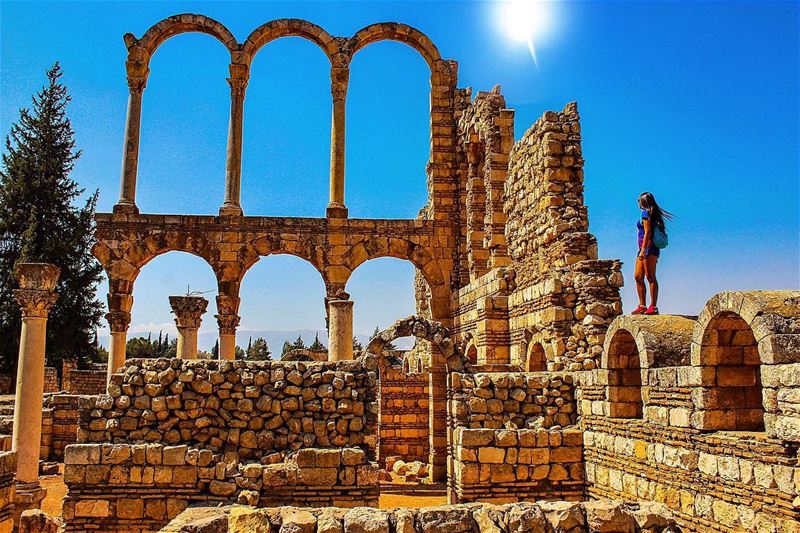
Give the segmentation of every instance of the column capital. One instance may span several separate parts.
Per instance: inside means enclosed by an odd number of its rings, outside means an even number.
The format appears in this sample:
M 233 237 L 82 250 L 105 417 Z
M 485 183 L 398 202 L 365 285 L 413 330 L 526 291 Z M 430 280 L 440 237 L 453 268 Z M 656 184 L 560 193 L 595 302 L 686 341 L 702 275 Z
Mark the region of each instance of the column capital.
M 131 94 L 136 94 L 141 95 L 145 87 L 149 73 L 149 69 L 147 61 L 141 60 L 128 60 L 126 62 L 127 80 L 129 88 Z
M 60 268 L 54 265 L 46 263 L 20 263 L 15 266 L 14 274 L 18 281 L 20 288 L 13 291 L 14 296 L 22 309 L 23 318 L 47 318 L 50 310 L 59 297 L 54 291 L 60 275 Z
M 123 333 L 127 331 L 131 321 L 131 313 L 123 310 L 113 310 L 105 314 L 105 317 L 109 324 L 111 333 Z
M 243 77 L 234 77 L 226 78 L 229 85 L 231 89 L 231 93 L 233 97 L 243 97 L 249 80 L 247 76 Z
M 15 289 L 13 292 L 16 300 L 21 307 L 23 318 L 47 318 L 50 310 L 57 300 L 58 296 L 55 292 L 27 289 Z
M 199 296 L 170 296 L 169 301 L 172 309 L 172 313 L 175 314 L 175 322 L 178 328 L 199 328 L 202 320 L 202 315 L 206 312 L 208 304 L 208 300 Z
M 331 67 L 331 92 L 334 101 L 344 101 L 346 98 L 349 79 L 349 67 Z
M 216 314 L 215 317 L 218 323 L 220 335 L 233 335 L 235 334 L 240 322 L 240 317 L 235 314 Z

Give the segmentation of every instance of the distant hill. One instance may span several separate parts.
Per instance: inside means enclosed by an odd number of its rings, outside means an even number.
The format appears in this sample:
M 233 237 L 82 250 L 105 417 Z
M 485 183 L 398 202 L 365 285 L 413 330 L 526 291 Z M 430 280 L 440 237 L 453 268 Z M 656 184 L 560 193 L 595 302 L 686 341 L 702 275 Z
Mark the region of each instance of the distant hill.
M 275 331 L 271 330 L 246 330 L 237 332 L 237 344 L 245 349 L 250 338 L 255 339 L 261 336 L 265 339 L 273 354 L 279 354 L 285 341 L 293 342 L 301 335 L 306 345 L 310 345 L 318 332 L 320 341 L 327 346 L 327 333 L 324 329 L 319 331 L 309 330 Z M 199 350 L 210 351 L 218 338 L 218 333 L 211 331 L 199 333 L 198 340 Z M 395 343 L 399 349 L 410 349 L 413 345 L 413 339 L 400 339 Z M 109 335 L 100 334 L 98 338 L 101 345 L 108 347 Z M 369 341 L 369 335 L 355 335 L 365 348 Z M 139 332 L 128 336 L 130 337 L 147 337 L 148 332 Z M 160 332 L 154 330 L 151 334 L 153 338 L 157 338 Z M 170 338 L 174 338 L 174 333 L 170 333 Z

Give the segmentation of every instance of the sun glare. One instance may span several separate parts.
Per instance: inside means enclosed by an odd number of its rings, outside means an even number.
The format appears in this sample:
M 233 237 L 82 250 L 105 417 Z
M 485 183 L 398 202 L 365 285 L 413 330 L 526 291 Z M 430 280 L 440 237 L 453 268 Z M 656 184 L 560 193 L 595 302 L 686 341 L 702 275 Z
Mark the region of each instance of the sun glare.
M 499 21 L 504 30 L 511 39 L 518 42 L 527 44 L 535 62 L 536 60 L 534 42 L 541 38 L 550 25 L 551 7 L 552 1 L 540 0 L 500 0 L 499 5 Z

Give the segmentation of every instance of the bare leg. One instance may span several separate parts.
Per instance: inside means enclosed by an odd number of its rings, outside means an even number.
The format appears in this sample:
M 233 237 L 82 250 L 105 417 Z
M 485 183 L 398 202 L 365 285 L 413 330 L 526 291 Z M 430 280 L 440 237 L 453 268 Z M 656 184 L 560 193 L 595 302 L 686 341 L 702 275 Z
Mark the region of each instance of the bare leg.
M 639 302 L 639 306 L 646 307 L 646 288 L 644 280 L 645 280 L 645 261 L 637 256 L 635 264 L 635 269 L 634 276 Z
M 657 262 L 658 258 L 654 255 L 648 255 L 643 263 L 646 277 L 649 284 L 651 297 L 651 302 L 653 307 L 657 307 L 658 295 L 659 287 L 656 275 Z

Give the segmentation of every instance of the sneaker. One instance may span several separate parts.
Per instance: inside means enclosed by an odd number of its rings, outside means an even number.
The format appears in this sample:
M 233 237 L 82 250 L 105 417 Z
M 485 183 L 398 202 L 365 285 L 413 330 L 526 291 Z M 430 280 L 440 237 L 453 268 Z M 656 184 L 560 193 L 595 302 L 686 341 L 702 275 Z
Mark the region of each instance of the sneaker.
M 631 312 L 632 315 L 636 315 L 643 314 L 645 313 L 647 309 L 645 306 L 641 305 Z
M 651 305 L 644 312 L 645 315 L 657 315 L 660 313 L 659 312 L 658 308 Z

